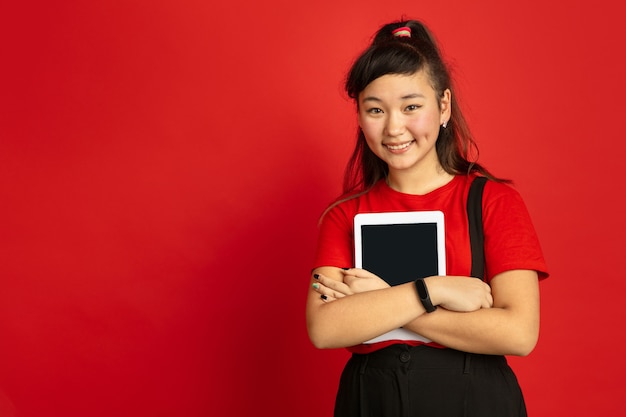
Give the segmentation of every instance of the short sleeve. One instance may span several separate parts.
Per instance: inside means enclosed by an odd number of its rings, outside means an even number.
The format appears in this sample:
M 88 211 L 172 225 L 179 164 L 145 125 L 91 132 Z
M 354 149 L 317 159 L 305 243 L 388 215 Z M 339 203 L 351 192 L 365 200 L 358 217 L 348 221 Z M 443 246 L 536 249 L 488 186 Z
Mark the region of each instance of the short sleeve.
M 352 216 L 348 215 L 342 206 L 338 205 L 333 207 L 327 212 L 322 217 L 319 229 L 317 245 L 312 269 L 323 266 L 348 267 L 353 267 L 354 263 L 353 248 L 353 225 Z
M 548 277 L 548 270 L 538 238 L 530 216 L 526 206 L 518 192 L 510 186 L 505 184 L 489 181 L 485 188 L 483 200 L 483 224 L 485 236 L 485 250 L 486 276 L 488 281 L 498 274 L 506 271 L 518 269 L 533 270 L 537 271 L 540 279 Z

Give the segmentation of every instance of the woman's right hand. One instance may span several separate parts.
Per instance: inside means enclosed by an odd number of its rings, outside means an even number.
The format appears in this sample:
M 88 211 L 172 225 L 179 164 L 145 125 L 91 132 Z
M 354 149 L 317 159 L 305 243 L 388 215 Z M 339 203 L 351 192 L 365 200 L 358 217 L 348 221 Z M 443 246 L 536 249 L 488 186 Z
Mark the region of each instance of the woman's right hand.
M 313 274 L 316 281 L 313 285 L 313 290 L 324 296 L 323 300 L 329 302 L 353 294 L 370 291 L 378 289 L 388 288 L 389 284 L 371 272 L 361 269 L 356 268 L 340 269 L 343 276 L 341 281 L 331 278 L 321 274 Z
M 478 310 L 482 308 L 491 308 L 493 304 L 493 299 L 490 286 L 480 279 L 461 276 L 434 276 L 423 279 L 428 289 L 431 300 L 434 305 L 438 305 L 447 310 L 459 312 L 469 312 Z
M 349 286 L 353 293 L 359 293 L 374 290 L 388 288 L 389 284 L 375 274 L 363 269 L 358 268 L 342 269 L 344 283 Z

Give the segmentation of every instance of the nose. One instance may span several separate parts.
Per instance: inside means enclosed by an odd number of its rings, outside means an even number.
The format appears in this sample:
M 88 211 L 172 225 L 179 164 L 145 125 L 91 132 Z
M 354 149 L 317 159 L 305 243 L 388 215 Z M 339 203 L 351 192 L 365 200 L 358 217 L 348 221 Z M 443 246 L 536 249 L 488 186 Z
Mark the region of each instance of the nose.
M 399 114 L 396 112 L 388 113 L 388 117 L 386 121 L 385 130 L 386 135 L 393 137 L 402 135 L 405 130 L 405 126 L 404 121 L 401 114 Z

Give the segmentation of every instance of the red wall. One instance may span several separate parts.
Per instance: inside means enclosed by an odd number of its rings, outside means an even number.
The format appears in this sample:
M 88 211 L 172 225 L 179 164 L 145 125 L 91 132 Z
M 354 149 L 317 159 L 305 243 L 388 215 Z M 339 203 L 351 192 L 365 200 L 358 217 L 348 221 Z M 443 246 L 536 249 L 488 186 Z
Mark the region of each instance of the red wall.
M 524 387 L 531 416 L 616 415 L 624 388 L 623 321 L 625 211 L 620 176 L 626 149 L 622 131 L 625 68 L 621 53 L 625 38 L 617 1 L 576 2 L 437 2 L 369 1 L 270 2 L 127 1 L 5 3 L 0 8 L 0 215 L 0 417 L 170 416 L 329 415 L 345 351 L 318 351 L 309 344 L 304 325 L 304 305 L 319 214 L 338 192 L 342 171 L 352 145 L 354 124 L 352 106 L 341 93 L 341 80 L 350 62 L 379 25 L 405 14 L 421 18 L 433 27 L 454 65 L 462 97 L 480 146 L 482 161 L 497 174 L 515 179 L 533 215 L 553 277 L 542 283 L 542 337 L 531 357 L 510 359 Z

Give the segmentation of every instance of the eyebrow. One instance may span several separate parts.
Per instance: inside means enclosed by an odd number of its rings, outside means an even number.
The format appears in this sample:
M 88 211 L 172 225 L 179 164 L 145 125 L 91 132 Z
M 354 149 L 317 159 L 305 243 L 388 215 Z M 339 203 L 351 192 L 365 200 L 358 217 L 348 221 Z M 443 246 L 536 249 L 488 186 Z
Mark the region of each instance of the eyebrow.
M 424 94 L 414 93 L 413 94 L 409 94 L 401 97 L 402 101 L 403 100 L 418 98 L 425 98 Z M 376 102 L 382 102 L 382 100 L 374 96 L 367 96 L 369 97 L 364 97 L 361 102 L 367 102 L 371 101 Z

